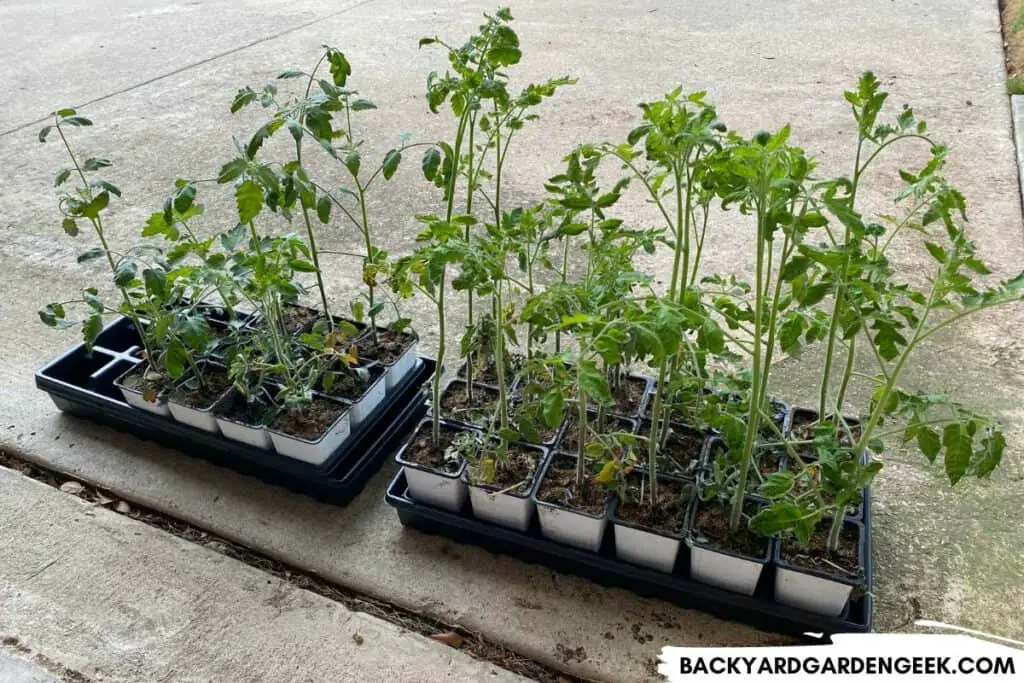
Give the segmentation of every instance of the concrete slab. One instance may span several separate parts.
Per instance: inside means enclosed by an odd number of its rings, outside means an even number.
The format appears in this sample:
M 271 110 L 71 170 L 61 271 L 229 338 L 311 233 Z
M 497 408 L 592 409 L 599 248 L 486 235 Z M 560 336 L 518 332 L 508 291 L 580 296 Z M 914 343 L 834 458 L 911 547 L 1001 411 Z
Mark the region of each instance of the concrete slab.
M 321 0 L 249 0 L 243 3 L 226 3 L 213 0 L 184 0 L 156 3 L 139 0 L 116 0 L 85 11 L 61 0 L 28 1 L 14 0 L 0 5 L 0 26 L 5 40 L 0 45 L 0 60 L 18 64 L 15 88 L 0 106 L 0 136 L 54 111 L 54 95 L 67 106 L 81 106 L 156 80 L 256 44 L 285 35 L 318 20 L 338 15 L 362 3 L 358 0 L 330 4 Z M 48 86 L 60 82 L 56 92 Z
M 55 676 L 43 667 L 4 649 L 0 649 L 0 679 L 12 683 L 58 683 L 61 679 Z
M 873 68 L 891 92 L 893 104 L 910 103 L 953 148 L 950 176 L 969 197 L 976 242 L 999 275 L 1006 276 L 1024 264 L 1024 244 L 996 1 L 936 0 L 926 9 L 904 2 L 831 3 L 803 0 L 779 6 L 739 0 L 717 3 L 525 2 L 513 6 L 525 53 L 520 82 L 570 72 L 581 79 L 542 110 L 542 122 L 524 130 L 511 166 L 510 202 L 532 200 L 573 143 L 621 137 L 635 120 L 635 105 L 681 83 L 688 89 L 708 89 L 726 122 L 746 133 L 792 121 L 795 140 L 819 158 L 825 173 L 848 169 L 854 132 L 842 95 L 863 69 Z M 11 379 L 0 388 L 0 445 L 365 592 L 475 629 L 527 655 L 583 675 L 607 679 L 642 679 L 663 643 L 770 643 L 771 636 L 439 540 L 404 531 L 381 498 L 391 467 L 377 477 L 351 508 L 337 511 L 166 451 L 62 416 L 32 387 L 30 371 L 74 341 L 74 335 L 44 332 L 35 319 L 37 305 L 103 277 L 73 262 L 81 246 L 61 236 L 49 186 L 61 155 L 27 130 L 0 138 L 0 161 L 9 172 L 0 205 L 0 269 L 6 279 L 0 317 L 7 323 L 0 338 Z M 477 25 L 486 2 L 376 2 L 90 106 L 98 127 L 78 137 L 87 150 L 113 158 L 127 196 L 109 230 L 116 239 L 129 239 L 178 176 L 209 177 L 231 152 L 230 136 L 254 129 L 256 113 L 231 119 L 225 109 L 233 91 L 244 83 L 264 83 L 281 69 L 310 63 L 322 41 L 343 46 L 355 68 L 355 84 L 381 108 L 364 119 L 368 149 L 382 154 L 402 131 L 427 140 L 447 132 L 447 120 L 427 114 L 421 95 L 426 72 L 444 66 L 438 55 L 416 48 L 416 38 L 434 33 L 458 38 Z M 1024 388 L 1019 314 L 1007 310 L 938 341 L 911 371 L 907 382 L 960 391 L 965 403 L 994 413 L 1010 425 L 1008 462 L 993 481 L 947 492 L 940 474 L 915 453 L 893 453 L 877 487 L 878 627 L 900 629 L 916 614 L 1017 638 L 1024 636 L 1021 548 L 1018 519 L 1024 415 L 1017 399 Z M 374 202 L 385 247 L 399 254 L 412 244 L 411 214 L 438 207 L 437 195 L 418 179 L 418 162 L 412 158 Z M 728 224 L 710 238 L 709 268 L 753 269 L 746 224 Z M 815 391 L 805 369 L 817 361 L 813 353 L 780 369 L 778 391 L 795 400 L 809 400 Z M 863 195 L 868 206 L 883 208 L 892 191 L 890 170 L 920 157 L 909 147 L 877 172 L 879 184 Z M 359 286 L 338 260 L 327 278 L 334 301 L 347 301 Z M 74 86 L 56 76 L 48 80 L 53 107 L 75 97 Z M 623 205 L 623 217 L 639 223 L 655 220 L 634 196 Z M 323 236 L 333 249 L 356 246 L 354 234 L 332 231 Z M 437 339 L 431 322 L 412 309 L 428 351 Z M 909 271 L 919 264 L 916 255 L 901 252 L 896 260 Z M 23 84 L 15 69 L 0 77 L 7 89 Z M 670 266 L 660 254 L 646 263 L 658 274 Z M 230 199 L 207 201 L 210 216 Z
M 357 612 L 245 564 L 0 468 L 0 524 L 5 540 L 5 551 L 0 558 L 0 637 L 56 667 L 77 672 L 79 680 L 154 681 L 158 680 L 335 681 L 523 681 L 521 677 L 367 614 Z M 1 680 L 56 681 L 0 652 Z

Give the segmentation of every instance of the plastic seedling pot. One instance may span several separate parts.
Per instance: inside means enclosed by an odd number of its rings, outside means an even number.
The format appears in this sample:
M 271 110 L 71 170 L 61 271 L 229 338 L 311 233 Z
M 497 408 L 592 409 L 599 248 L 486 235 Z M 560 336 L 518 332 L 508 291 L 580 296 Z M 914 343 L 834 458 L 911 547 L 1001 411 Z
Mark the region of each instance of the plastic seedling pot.
M 220 432 L 226 437 L 235 441 L 259 448 L 269 450 L 273 445 L 270 435 L 265 426 L 257 426 L 249 425 L 218 415 L 216 421 Z
M 387 370 L 385 377 L 385 385 L 387 391 L 392 391 L 399 385 L 409 372 L 413 370 L 416 364 L 418 340 L 414 336 L 414 341 L 398 359 L 390 364 L 382 364 Z
M 500 490 L 493 486 L 483 484 L 475 485 L 468 481 L 468 469 L 465 477 L 467 482 L 473 513 L 475 517 L 495 524 L 525 532 L 530 527 L 536 507 L 533 496 L 539 483 L 539 466 L 544 460 L 547 452 L 540 448 L 523 444 L 517 444 L 518 448 L 535 452 L 538 466 L 534 471 L 532 479 L 525 491 L 518 493 Z
M 178 399 L 177 392 L 189 381 L 188 377 L 181 379 L 168 393 L 168 405 L 171 416 L 177 421 L 202 430 L 215 434 L 219 432 L 215 411 L 231 393 L 230 383 L 210 404 L 203 407 L 197 407 L 191 406 Z M 201 371 L 208 366 L 226 372 L 226 368 L 218 363 L 206 362 L 199 365 Z
M 466 461 L 460 456 L 457 467 L 453 467 L 448 471 L 426 466 L 412 461 L 405 457 L 411 445 L 415 442 L 416 438 L 431 429 L 431 418 L 422 420 L 396 454 L 396 462 L 403 466 L 408 486 L 408 494 L 411 499 L 433 506 L 457 512 L 462 509 L 468 496 L 468 487 L 463 478 L 466 467 Z M 475 431 L 470 426 L 442 419 L 441 424 L 443 428 L 458 431 Z
M 797 565 L 782 557 L 783 543 L 776 543 L 774 561 L 777 566 L 775 580 L 775 600 L 779 603 L 800 609 L 828 616 L 839 616 L 845 608 L 854 589 L 863 590 L 866 584 L 865 572 L 866 538 L 863 527 L 860 523 L 847 520 L 844 524 L 847 528 L 855 530 L 857 535 L 858 565 L 859 573 L 854 576 L 840 574 L 836 572 L 824 572 Z
M 145 399 L 141 390 L 126 386 L 124 380 L 128 375 L 138 372 L 144 365 L 140 363 L 124 372 L 114 380 L 114 385 L 119 389 L 127 403 L 133 407 L 163 416 L 170 416 L 170 411 L 167 400 L 167 389 L 159 392 L 155 401 L 149 401 Z
M 386 399 L 386 371 L 380 365 L 372 365 L 350 372 L 368 372 L 371 380 L 359 396 L 338 395 L 344 400 L 351 402 L 350 412 L 352 429 L 356 428 L 370 417 L 376 408 Z M 335 395 L 336 389 L 325 393 L 331 396 Z
M 667 573 L 673 572 L 689 518 L 689 507 L 685 505 L 681 515 L 681 531 L 675 535 L 640 525 L 623 519 L 619 517 L 622 501 L 617 495 L 610 509 L 610 518 L 614 525 L 616 556 L 621 560 Z M 659 481 L 675 481 L 692 491 L 695 483 L 674 477 L 659 476 Z
M 696 499 L 691 506 L 688 544 L 690 548 L 690 579 L 745 595 L 753 596 L 761 575 L 771 556 L 773 542 L 769 540 L 763 556 L 758 557 L 748 556 L 725 549 L 717 548 L 696 538 L 697 532 L 695 526 L 697 511 L 701 503 Z M 752 498 L 748 503 L 757 504 Z
M 539 499 L 536 492 L 533 497 L 536 505 L 541 532 L 545 537 L 561 543 L 592 552 L 596 552 L 600 549 L 608 524 L 607 504 L 599 515 L 571 509 L 561 505 Z M 575 466 L 576 457 L 568 454 L 556 453 L 548 457 L 538 476 L 538 490 L 549 470 L 555 463 Z
M 344 406 L 345 410 L 334 421 L 317 439 L 313 440 L 306 439 L 288 434 L 268 426 L 268 431 L 274 448 L 278 454 L 316 465 L 321 465 L 347 439 L 351 431 L 351 417 L 348 402 L 338 399 L 317 394 L 314 399 L 324 400 Z

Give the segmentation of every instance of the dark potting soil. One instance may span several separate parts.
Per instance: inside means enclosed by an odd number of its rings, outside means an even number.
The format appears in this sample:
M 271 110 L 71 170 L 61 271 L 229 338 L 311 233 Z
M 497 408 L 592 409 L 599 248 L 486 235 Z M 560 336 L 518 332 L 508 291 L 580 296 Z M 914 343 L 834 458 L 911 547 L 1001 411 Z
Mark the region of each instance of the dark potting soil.
M 603 515 L 610 493 L 602 487 L 593 483 L 589 473 L 584 482 L 584 491 L 578 491 L 576 485 L 575 458 L 565 457 L 552 462 L 548 467 L 538 489 L 537 498 L 542 501 L 562 506 L 577 511 L 596 516 Z
M 743 522 L 735 532 L 730 531 L 730 519 L 731 507 L 717 502 L 703 502 L 698 504 L 693 530 L 698 542 L 715 548 L 731 551 L 751 558 L 762 559 L 766 554 L 770 543 L 769 539 L 755 534 Z M 744 512 L 751 516 L 757 512 L 754 506 L 748 505 Z
M 265 425 L 270 421 L 273 414 L 273 408 L 260 403 L 249 403 L 242 394 L 234 393 L 218 413 L 228 419 L 248 426 L 257 427 Z
M 171 398 L 176 401 L 182 403 L 191 408 L 202 410 L 208 409 L 218 400 L 231 385 L 231 381 L 225 368 L 207 365 L 201 367 L 201 372 L 203 383 L 200 387 L 194 379 L 190 380 L 174 389 Z
M 756 462 L 760 473 L 763 479 L 771 474 L 779 472 L 784 451 L 776 450 L 772 450 L 766 451 L 762 450 L 756 456 Z
M 690 474 L 696 471 L 703 446 L 705 437 L 701 434 L 692 432 L 677 425 L 669 425 L 670 432 L 663 448 L 659 449 L 659 457 L 679 474 Z M 639 435 L 644 438 L 650 438 L 651 423 L 646 421 L 641 426 Z
M 432 425 L 428 420 L 418 430 L 402 455 L 403 460 L 451 474 L 457 473 L 462 459 L 450 457 L 448 453 L 448 449 L 456 438 L 463 432 L 443 424 L 440 425 L 440 440 L 435 444 L 432 437 Z
M 310 404 L 295 412 L 287 412 L 278 417 L 273 427 L 277 430 L 289 435 L 312 441 L 319 439 L 348 409 L 345 405 L 319 397 L 315 396 Z
M 472 401 L 469 397 L 466 382 L 452 382 L 445 390 L 440 399 L 442 415 L 464 422 L 481 426 L 488 424 L 494 415 L 500 395 L 496 390 L 474 384 Z
M 851 577 L 858 577 L 862 572 L 858 560 L 858 531 L 855 526 L 847 525 L 841 530 L 838 550 L 834 552 L 828 551 L 828 539 L 830 519 L 816 528 L 807 547 L 802 546 L 794 539 L 790 538 L 782 541 L 780 558 L 793 565 L 833 575 L 842 574 Z
M 495 490 L 516 495 L 524 495 L 529 492 L 535 476 L 541 455 L 540 451 L 523 447 L 513 443 L 508 445 L 507 457 L 497 466 L 495 479 L 485 484 Z M 470 475 L 470 483 L 477 484 L 484 484 Z
M 497 365 L 492 356 L 474 358 L 473 369 L 473 382 L 481 382 L 494 385 L 498 384 Z M 505 372 L 506 386 L 512 386 L 518 368 L 522 366 L 523 357 L 517 353 L 508 358 Z M 467 367 L 464 363 L 459 369 L 458 374 L 459 378 L 465 379 L 467 375 Z
M 627 490 L 623 496 L 617 515 L 623 521 L 671 536 L 682 536 L 685 527 L 686 515 L 694 491 L 692 484 L 671 480 L 659 480 L 656 499 L 653 504 L 642 504 L 635 502 L 641 499 L 641 494 L 647 495 L 643 490 L 647 483 L 646 478 L 642 475 L 629 476 L 626 483 Z
M 354 372 L 339 371 L 334 373 L 334 379 L 330 389 L 324 389 L 323 392 L 331 396 L 343 398 L 356 401 L 363 397 L 363 396 L 372 384 L 380 375 L 371 371 L 369 377 L 364 381 Z
M 148 367 L 146 363 L 141 363 L 135 370 L 125 375 L 121 381 L 124 387 L 144 394 L 150 394 L 154 397 L 167 388 L 171 386 L 173 382 L 168 376 L 161 374 L 150 377 L 145 377 L 148 371 Z
M 559 442 L 559 447 L 563 450 L 570 452 L 574 452 L 578 451 L 578 439 L 579 433 L 578 422 L 575 415 L 568 420 L 564 431 Z M 602 433 L 610 433 L 616 431 L 632 431 L 632 426 L 630 422 L 612 417 L 606 417 L 605 428 Z M 596 416 L 592 414 L 588 416 L 588 426 L 591 432 L 596 431 Z
M 320 315 L 318 311 L 300 306 L 284 306 L 282 312 L 282 324 L 285 330 L 290 332 L 294 332 L 305 329 L 311 325 Z
M 375 343 L 373 334 L 365 334 L 357 340 L 357 354 L 360 361 L 377 361 L 385 365 L 390 365 L 399 360 L 409 347 L 416 341 L 412 335 L 398 333 L 391 330 L 377 330 Z
M 638 378 L 627 377 L 616 390 L 612 391 L 613 405 L 608 409 L 614 412 L 625 415 L 635 415 L 638 411 L 646 390 L 647 385 L 646 381 Z M 598 407 L 590 401 L 589 405 L 592 409 Z

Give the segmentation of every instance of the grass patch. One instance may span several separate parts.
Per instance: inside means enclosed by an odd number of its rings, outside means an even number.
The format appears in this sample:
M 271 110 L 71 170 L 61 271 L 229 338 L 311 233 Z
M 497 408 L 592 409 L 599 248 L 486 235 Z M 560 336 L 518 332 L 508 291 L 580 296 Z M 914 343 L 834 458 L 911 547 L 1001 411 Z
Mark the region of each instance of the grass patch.
M 1016 74 L 1007 77 L 1007 90 L 1010 95 L 1024 95 L 1024 74 Z

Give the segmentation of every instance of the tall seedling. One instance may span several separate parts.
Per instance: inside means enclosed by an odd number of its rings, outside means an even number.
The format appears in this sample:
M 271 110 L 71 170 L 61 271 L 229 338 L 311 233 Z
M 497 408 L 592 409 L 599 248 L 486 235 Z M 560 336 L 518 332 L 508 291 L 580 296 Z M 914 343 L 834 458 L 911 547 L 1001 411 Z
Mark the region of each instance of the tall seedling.
M 698 284 L 701 260 L 713 194 L 708 188 L 713 185 L 712 166 L 709 162 L 722 148 L 726 127 L 718 118 L 716 109 L 705 102 L 705 92 L 684 95 L 678 87 L 659 101 L 641 105 L 644 121 L 629 133 L 626 144 L 601 146 L 603 153 L 619 159 L 631 177 L 639 181 L 664 221 L 666 243 L 673 252 L 670 284 L 666 295 L 669 301 L 688 308 L 687 329 L 697 331 L 696 346 L 688 334 L 682 334 L 678 353 L 659 355 L 657 385 L 652 408 L 652 423 L 647 456 L 648 490 L 652 497 L 657 489 L 657 452 L 667 438 L 672 405 L 668 398 L 670 380 L 682 374 L 699 375 L 702 363 L 700 355 L 704 350 L 716 353 L 724 350 L 724 334 L 713 318 L 703 313 Z
M 427 80 L 427 98 L 430 111 L 436 114 L 446 101 L 458 122 L 452 142 L 444 141 L 427 151 L 422 162 L 425 176 L 442 189 L 446 207 L 443 221 L 451 222 L 456 212 L 457 195 L 462 194 L 462 215 L 473 216 L 475 195 L 481 196 L 492 211 L 494 226 L 502 223 L 503 172 L 513 135 L 537 115 L 528 111 L 554 94 L 558 87 L 575 82 L 567 77 L 552 79 L 544 83 L 528 85 L 517 97 L 509 93 L 507 74 L 502 70 L 518 63 L 522 56 L 518 36 L 510 26 L 512 15 L 506 7 L 492 15 L 485 15 L 485 23 L 461 47 L 455 47 L 436 37 L 421 38 L 420 46 L 438 44 L 446 50 L 451 68 L 444 76 L 432 71 Z M 475 322 L 473 291 L 467 291 L 468 335 L 472 335 Z M 467 358 L 467 390 L 472 398 L 473 384 L 473 360 L 471 352 Z M 469 240 L 471 223 L 466 223 L 464 239 Z M 490 179 L 490 193 L 484 184 Z M 497 364 L 505 360 L 495 358 Z
M 109 205 L 111 196 L 121 197 L 121 190 L 109 181 L 94 177 L 91 181 L 88 175 L 112 165 L 108 159 L 92 157 L 81 160 L 73 151 L 66 136 L 66 128 L 91 126 L 93 122 L 70 107 L 53 112 L 53 123 L 42 128 L 38 136 L 39 142 L 45 142 L 53 131 L 58 134 L 72 166 L 58 171 L 54 185 L 61 189 L 74 175 L 80 184 L 72 190 L 60 190 L 59 205 L 63 214 L 62 229 L 68 236 L 75 237 L 80 233 L 79 223 L 84 219 L 91 226 L 99 244 L 77 256 L 79 264 L 99 257 L 105 259 L 122 300 L 121 311 L 131 319 L 142 340 L 145 352 L 145 359 L 152 371 L 159 372 L 157 355 L 150 347 L 145 335 L 141 317 L 130 294 L 130 289 L 136 278 L 136 263 L 110 247 L 104 227 L 103 214 Z M 103 313 L 107 310 L 96 288 L 84 289 L 81 300 L 50 303 L 39 312 L 42 322 L 52 327 L 66 327 L 71 324 L 66 318 L 65 305 L 83 302 L 89 309 L 88 315 L 82 322 L 83 339 L 87 347 L 91 347 L 103 328 Z
M 776 503 L 752 520 L 752 527 L 763 533 L 792 532 L 805 543 L 819 522 L 830 517 L 829 549 L 838 549 L 844 511 L 861 502 L 861 493 L 883 466 L 868 455 L 885 451 L 887 438 L 898 436 L 905 442 L 914 441 L 931 462 L 941 456 L 951 486 L 966 476 L 986 477 L 1000 464 L 1006 442 L 999 424 L 956 403 L 948 394 L 904 391 L 898 383 L 909 362 L 926 341 L 967 317 L 995 307 L 1021 301 L 1024 296 L 1024 273 L 992 285 L 981 279 L 991 273 L 967 235 L 965 198 L 942 175 L 947 149 L 924 138 L 925 124 L 915 120 L 911 109 L 905 107 L 894 124 L 874 125 L 886 96 L 870 73 L 863 75 L 858 90 L 847 93 L 863 138 L 875 146 L 863 164 L 859 144 L 854 179 L 840 178 L 823 184 L 821 203 L 844 224 L 844 238 L 829 249 L 801 248 L 804 253 L 827 270 L 838 302 L 839 332 L 828 339 L 831 345 L 837 337 L 847 344 L 848 359 L 835 394 L 830 391 L 830 368 L 827 361 L 821 377 L 823 405 L 836 411 L 833 415 L 821 414 L 811 443 L 817 462 L 794 475 L 779 473 L 771 493 Z M 896 202 L 905 209 L 900 216 L 882 216 L 880 224 L 867 222 L 853 204 L 864 169 L 888 145 L 905 138 L 919 138 L 931 144 L 931 157 L 919 171 L 899 171 L 904 184 Z M 898 281 L 889 250 L 903 236 L 918 240 L 933 263 L 926 277 Z M 855 428 L 838 413 L 846 389 L 854 377 L 866 379 L 874 386 L 869 409 Z M 859 339 L 871 352 L 876 374 L 855 373 L 853 343 Z M 817 468 L 822 472 L 809 493 L 800 493 L 793 480 Z

